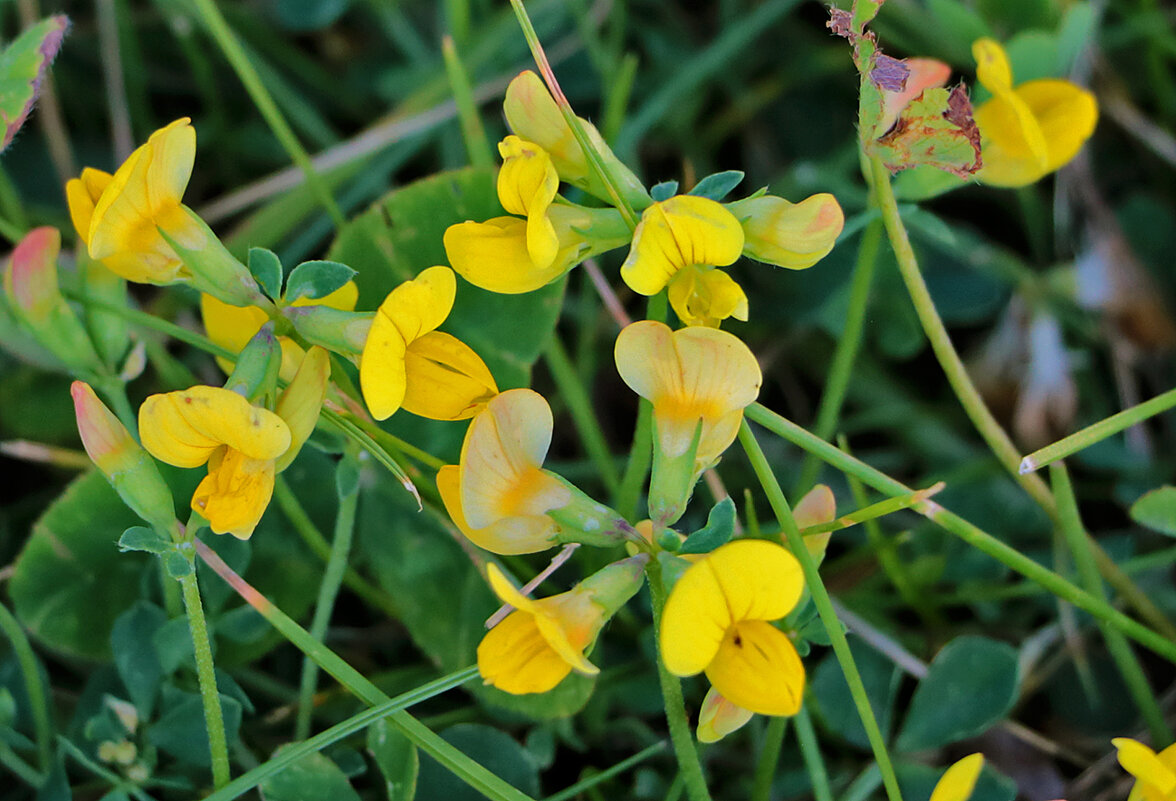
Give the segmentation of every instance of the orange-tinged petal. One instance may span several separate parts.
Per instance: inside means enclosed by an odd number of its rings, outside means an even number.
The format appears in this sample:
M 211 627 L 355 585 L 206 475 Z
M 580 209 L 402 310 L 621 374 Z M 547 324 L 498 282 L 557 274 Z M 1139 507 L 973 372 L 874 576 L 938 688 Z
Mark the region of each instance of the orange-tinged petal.
M 477 659 L 479 670 L 486 684 L 513 694 L 541 693 L 552 689 L 571 672 L 572 667 L 553 650 L 543 636 L 532 615 L 517 611 L 509 615 L 485 635 L 477 649 Z
M 495 381 L 482 359 L 465 343 L 450 335 L 439 331 L 431 331 L 409 344 L 404 357 L 407 383 L 402 405 L 405 410 L 424 417 L 441 420 L 458 420 L 473 417 L 498 391 Z
M 907 79 L 902 90 L 897 92 L 883 91 L 883 110 L 881 119 L 876 130 L 880 135 L 892 128 L 903 108 L 918 97 L 926 88 L 944 87 L 951 73 L 951 67 L 945 63 L 936 59 L 915 57 L 902 60 L 908 71 Z
M 785 615 L 797 604 L 803 590 L 803 574 L 795 557 L 781 546 L 762 540 L 736 540 L 721 547 L 687 569 L 672 589 L 664 609 L 659 636 L 663 661 L 670 672 L 681 676 L 692 675 L 706 669 L 733 627 L 742 622 L 774 620 Z M 719 687 L 721 693 L 747 707 Z
M 216 387 L 196 386 L 187 390 L 149 396 L 139 410 L 139 425 L 143 446 L 158 459 L 180 467 L 194 467 L 204 462 L 221 443 L 253 459 L 276 459 L 291 446 L 291 434 L 288 426 L 279 416 L 265 409 L 252 406 L 245 398 L 232 391 Z
M 949 767 L 937 783 L 931 794 L 929 801 L 967 801 L 971 796 L 984 764 L 983 754 L 974 753 L 959 760 Z
M 844 214 L 838 202 L 830 193 L 819 193 L 794 204 L 781 197 L 770 195 L 748 199 L 731 204 L 730 209 L 741 222 L 745 235 L 744 255 L 761 262 L 796 270 L 809 268 L 830 252 L 844 227 Z
M 272 497 L 275 480 L 275 464 L 273 459 L 253 459 L 232 448 L 226 448 L 213 455 L 209 462 L 209 473 L 198 486 L 191 499 L 191 508 L 207 519 L 214 534 L 228 533 L 240 539 L 249 539 Z
M 474 544 L 490 552 L 506 555 L 536 553 L 550 548 L 557 533 L 556 526 L 550 518 L 542 515 L 517 516 L 498 521 L 484 528 L 474 529 L 467 523 L 461 504 L 460 468 L 456 465 L 446 465 L 439 469 L 436 479 L 437 486 L 444 506 L 455 526 Z
M 622 279 L 637 293 L 653 296 L 662 290 L 678 270 L 688 265 L 726 266 L 737 260 L 744 246 L 744 231 L 733 214 L 716 201 L 697 196 L 679 195 L 649 206 L 643 213 L 642 219 L 635 230 L 631 249 L 621 269 Z
M 804 667 L 792 641 L 781 631 L 763 620 L 744 620 L 728 629 L 715 657 L 706 668 L 706 675 L 715 688 L 734 704 L 759 714 L 789 716 L 798 712 L 802 704 L 805 679 Z

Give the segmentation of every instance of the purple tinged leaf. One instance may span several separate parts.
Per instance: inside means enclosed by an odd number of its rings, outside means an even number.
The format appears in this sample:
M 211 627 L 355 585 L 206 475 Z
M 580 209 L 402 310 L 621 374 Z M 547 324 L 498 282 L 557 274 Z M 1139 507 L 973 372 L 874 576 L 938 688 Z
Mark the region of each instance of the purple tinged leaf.
M 30 113 L 40 90 L 42 82 L 49 66 L 55 58 L 70 24 L 68 17 L 57 15 L 45 19 L 26 29 L 0 53 L 0 121 L 4 125 L 3 138 L 0 142 L 0 152 L 7 147 Z

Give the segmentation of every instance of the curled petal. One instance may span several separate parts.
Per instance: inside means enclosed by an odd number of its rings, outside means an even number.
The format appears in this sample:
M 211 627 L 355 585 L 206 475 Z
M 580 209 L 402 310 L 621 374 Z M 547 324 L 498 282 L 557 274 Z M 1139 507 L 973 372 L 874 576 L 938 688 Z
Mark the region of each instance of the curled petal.
M 947 770 L 936 784 L 929 801 L 967 801 L 971 796 L 984 764 L 983 754 L 975 753 L 958 760 Z
M 143 446 L 156 458 L 178 467 L 195 467 L 205 462 L 220 445 L 224 444 L 252 459 L 276 459 L 291 446 L 291 432 L 286 423 L 277 415 L 265 409 L 252 406 L 244 397 L 223 388 L 196 386 L 187 390 L 149 396 L 140 408 L 139 425 Z
M 479 670 L 486 684 L 513 694 L 541 693 L 552 689 L 571 672 L 572 666 L 550 647 L 531 615 L 515 611 L 486 634 L 477 648 L 477 659 Z
M 622 278 L 634 291 L 646 295 L 655 295 L 664 288 L 677 271 L 688 265 L 726 266 L 737 260 L 744 246 L 744 232 L 736 217 L 718 202 L 698 196 L 679 195 L 662 202 L 654 203 L 645 210 L 635 232 L 631 249 L 621 269 Z
M 445 420 L 458 420 L 472 418 L 499 390 L 483 360 L 467 345 L 451 335 L 433 330 L 409 344 L 404 357 L 407 383 L 402 405 L 408 412 L 432 419 Z
M 291 445 L 278 459 L 276 466 L 278 472 L 284 470 L 294 459 L 314 429 L 319 417 L 326 395 L 331 371 L 329 354 L 324 348 L 316 346 L 310 348 L 302 359 L 297 371 L 279 399 L 276 408 L 277 415 L 287 423 L 291 433 Z
M 588 244 L 584 236 L 565 223 L 564 206 L 555 205 L 548 212 L 559 247 L 549 264 L 541 266 L 533 259 L 529 246 L 529 221 L 511 217 L 496 217 L 483 222 L 466 222 L 448 227 L 443 238 L 447 256 L 454 269 L 471 283 L 486 290 L 503 294 L 519 294 L 536 290 L 556 280 L 577 263 L 580 255 L 587 251 Z
M 715 657 L 733 627 L 743 622 L 774 620 L 789 613 L 800 598 L 804 585 L 801 567 L 793 555 L 779 545 L 762 540 L 737 540 L 719 548 L 687 569 L 672 589 L 663 613 L 660 634 L 662 658 L 669 672 L 682 676 L 693 675 L 705 669 Z M 720 687 L 723 694 L 742 706 L 746 706 Z
M 669 301 L 679 319 L 687 326 L 718 327 L 721 321 L 730 317 L 743 321 L 748 320 L 748 300 L 742 288 L 726 273 L 719 269 L 700 269 L 694 266 L 689 266 L 679 271 L 670 282 L 668 290 Z
M 231 448 L 224 448 L 217 451 L 209 461 L 209 474 L 201 481 L 192 497 L 191 508 L 207 519 L 213 532 L 219 534 L 229 533 L 240 539 L 249 539 L 272 497 L 275 480 L 275 465 L 273 459 L 255 459 Z
M 65 188 L 67 201 L 71 220 L 82 242 L 88 245 L 91 223 L 95 207 L 113 176 L 105 171 L 87 167 L 83 169 L 80 177 L 68 181 Z
M 559 243 L 554 226 L 546 215 L 558 189 L 559 179 L 550 157 L 540 146 L 511 135 L 498 145 L 504 161 L 497 183 L 498 194 L 504 210 L 527 218 L 527 250 L 532 261 L 539 270 L 549 267 L 557 255 Z
M 584 642 L 572 643 L 572 634 L 582 628 L 575 612 L 582 612 L 583 603 L 577 604 L 558 603 L 566 597 L 570 598 L 576 590 L 541 601 L 531 600 L 518 591 L 493 563 L 487 565 L 487 576 L 491 587 L 501 600 L 523 613 L 533 616 L 538 629 L 551 648 L 571 667 L 581 673 L 594 674 L 600 671 L 583 656 Z M 566 621 L 560 619 L 560 612 L 573 611 Z M 589 617 L 603 617 L 599 612 L 593 614 L 589 609 Z
M 1160 799 L 1169 799 L 1176 790 L 1176 747 L 1170 746 L 1158 755 L 1150 748 L 1143 744 L 1129 738 L 1114 738 L 1111 743 L 1116 747 L 1118 760 L 1122 767 L 1137 779 L 1137 787 L 1143 786 L 1143 798 L 1149 801 L 1153 798 Z M 1136 797 L 1133 791 L 1132 798 Z
M 745 620 L 728 629 L 715 657 L 706 668 L 707 677 L 718 691 L 735 704 L 758 714 L 789 716 L 799 711 L 802 703 L 805 680 L 804 667 L 790 639 L 781 631 L 763 620 Z

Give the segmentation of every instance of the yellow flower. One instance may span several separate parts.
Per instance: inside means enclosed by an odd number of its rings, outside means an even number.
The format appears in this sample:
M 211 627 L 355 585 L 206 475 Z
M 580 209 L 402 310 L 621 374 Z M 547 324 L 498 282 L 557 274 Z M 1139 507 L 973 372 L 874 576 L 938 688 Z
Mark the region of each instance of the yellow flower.
M 988 184 L 1004 187 L 1017 187 L 1032 183 L 1069 162 L 1093 132 L 1098 116 L 1097 102 L 1090 92 L 1068 81 L 1055 79 L 1032 80 L 1014 87 L 1011 67 L 1004 49 L 995 40 L 984 38 L 973 43 L 973 54 L 977 62 L 977 79 L 994 96 L 975 109 L 974 118 L 981 132 L 983 167 L 977 178 Z
M 474 416 L 498 391 L 492 375 L 479 356 L 454 336 L 434 330 L 448 317 L 455 299 L 456 281 L 452 270 L 444 266 L 435 266 L 422 271 L 416 279 L 404 282 L 387 296 L 372 321 L 360 362 L 360 385 L 368 408 L 376 419 L 383 420 L 402 407 L 413 414 L 440 420 L 460 420 Z
M 207 293 L 201 293 L 201 315 L 209 338 L 216 344 L 235 353 L 239 353 L 258 331 L 270 318 L 266 312 L 256 306 L 236 306 L 228 304 Z M 320 299 L 300 298 L 289 305 L 296 307 L 319 305 L 352 312 L 358 299 L 358 290 L 354 282 L 349 282 Z M 282 352 L 281 378 L 286 381 L 291 380 L 304 355 L 302 348 L 288 336 L 277 336 Z M 218 357 L 217 362 L 226 373 L 231 372 L 233 363 Z
M 558 191 L 559 179 L 550 157 L 542 148 L 511 134 L 497 146 L 504 162 L 497 179 L 497 189 L 500 202 L 506 211 L 526 218 L 526 240 L 528 255 L 538 270 L 546 270 L 556 258 L 559 248 L 559 240 L 552 222 L 548 218 L 548 211 Z
M 519 593 L 493 563 L 486 568 L 490 585 L 501 600 L 516 608 L 484 637 L 477 650 L 478 667 L 485 683 L 513 694 L 540 693 L 552 689 L 573 670 L 585 675 L 595 675 L 600 670 L 586 658 L 585 652 L 590 650 L 605 622 L 640 588 L 646 556 L 637 556 L 608 565 L 566 593 L 539 600 L 532 600 Z
M 551 439 L 554 419 L 545 398 L 529 389 L 516 389 L 497 394 L 471 422 L 462 447 L 460 465 L 442 467 L 436 479 L 442 500 L 456 526 L 477 546 L 501 554 L 531 553 L 544 550 L 559 542 L 580 542 L 604 546 L 616 545 L 630 528 L 616 512 L 592 500 L 571 484 L 542 467 Z
M 98 260 L 115 273 L 129 280 L 142 283 L 167 284 L 189 277 L 183 263 L 158 230 L 162 228 L 175 240 L 199 246 L 204 238 L 203 232 L 195 226 L 181 200 L 191 174 L 195 156 L 195 133 L 188 118 L 181 118 L 152 134 L 146 143 L 133 152 L 114 175 L 90 168 L 84 170 L 80 178 L 68 181 L 66 189 L 71 218 L 91 257 Z
M 731 203 L 726 207 L 740 220 L 745 236 L 743 254 L 757 261 L 796 270 L 809 268 L 829 253 L 833 247 L 844 226 L 844 214 L 838 202 L 831 194 L 821 193 L 810 196 L 796 205 L 779 196 L 765 195 Z
M 763 378 L 756 359 L 744 343 L 732 334 L 713 328 L 694 327 L 672 331 L 663 322 L 643 321 L 629 325 L 616 337 L 615 361 L 622 379 L 635 392 L 652 403 L 655 425 L 653 476 L 649 496 L 650 516 L 660 524 L 669 525 L 682 514 L 696 480 L 736 438 L 744 408 L 756 399 Z
M 1176 797 L 1176 745 L 1169 746 L 1157 754 L 1149 747 L 1132 739 L 1126 738 L 1116 738 L 1111 741 L 1118 751 L 1118 759 L 1122 767 L 1137 779 L 1128 801 L 1173 801 Z
M 971 796 L 985 761 L 981 753 L 974 753 L 959 760 L 949 767 L 936 784 L 928 801 L 967 801 Z
M 278 401 L 278 413 L 251 405 L 243 396 L 221 387 L 195 386 L 187 390 L 149 396 L 139 410 L 139 426 L 143 447 L 155 457 L 173 466 L 192 468 L 208 463 L 208 473 L 194 492 L 190 507 L 206 519 L 216 534 L 229 533 L 240 539 L 249 539 L 271 499 L 277 472 L 286 467 L 313 430 L 325 395 L 329 370 L 329 356 L 323 348 L 311 348 L 294 378 Z
M 673 281 L 691 282 L 691 290 L 671 288 L 670 299 L 679 301 L 673 308 L 683 322 L 698 315 L 688 309 L 684 302 L 694 294 L 714 288 L 726 293 L 728 299 L 721 304 L 733 314 L 739 309 L 738 297 L 731 303 L 731 284 L 740 296 L 743 292 L 729 279 L 709 285 L 697 281 L 696 272 L 732 264 L 737 260 L 744 247 L 744 233 L 738 219 L 720 203 L 706 198 L 688 195 L 678 195 L 647 207 L 634 233 L 631 249 L 621 268 L 621 276 L 629 287 L 643 295 L 655 295 Z M 709 299 L 703 306 L 711 306 Z
M 668 671 L 679 676 L 690 676 L 704 671 L 717 692 L 736 705 L 756 713 L 771 715 L 794 715 L 801 707 L 805 678 L 803 665 L 789 637 L 768 622 L 783 617 L 797 605 L 805 585 L 799 563 L 786 549 L 769 541 L 744 539 L 725 544 L 688 568 L 674 585 L 664 607 L 659 635 L 661 656 Z
M 668 298 L 678 317 L 684 325 L 717 328 L 722 320 L 731 317 L 743 321 L 748 320 L 748 300 L 742 288 L 724 271 L 716 268 L 708 269 L 689 264 L 680 270 L 669 285 Z
M 703 743 L 714 743 L 745 725 L 755 713 L 735 704 L 726 698 L 713 687 L 708 690 L 699 713 L 697 732 L 697 739 Z

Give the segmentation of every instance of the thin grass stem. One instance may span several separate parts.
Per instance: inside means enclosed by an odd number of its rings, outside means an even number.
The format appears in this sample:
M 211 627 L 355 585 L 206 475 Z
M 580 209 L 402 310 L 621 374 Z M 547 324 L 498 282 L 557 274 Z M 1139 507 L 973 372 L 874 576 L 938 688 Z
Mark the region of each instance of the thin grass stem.
M 828 772 L 822 755 L 808 708 L 803 706 L 793 719 L 802 756 L 812 782 L 814 801 L 833 801 Z
M 471 165 L 475 167 L 488 169 L 494 166 L 494 153 L 481 120 L 477 105 L 473 97 L 468 75 L 455 46 L 453 37 L 446 36 L 442 38 L 442 50 L 446 71 L 456 106 L 461 130 Z
M 24 681 L 25 689 L 29 702 L 37 751 L 38 764 L 42 773 L 48 773 L 51 767 L 52 753 L 52 721 L 48 704 L 48 696 L 31 643 L 16 618 L 5 605 L 0 604 L 0 629 L 10 642 Z
M 766 728 L 754 772 L 750 801 L 770 801 L 771 797 L 772 782 L 775 776 L 783 743 L 788 726 L 788 718 L 776 716 L 771 717 Z

